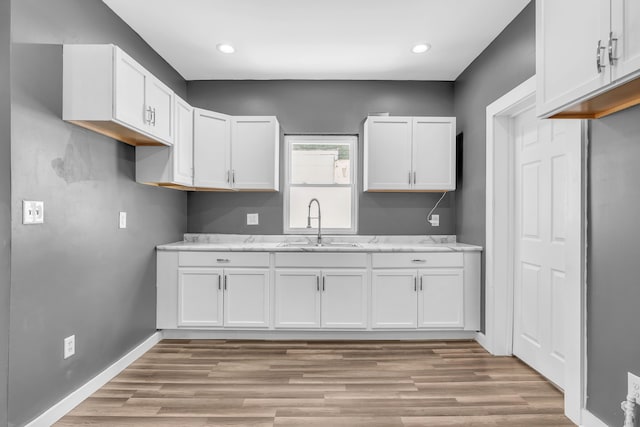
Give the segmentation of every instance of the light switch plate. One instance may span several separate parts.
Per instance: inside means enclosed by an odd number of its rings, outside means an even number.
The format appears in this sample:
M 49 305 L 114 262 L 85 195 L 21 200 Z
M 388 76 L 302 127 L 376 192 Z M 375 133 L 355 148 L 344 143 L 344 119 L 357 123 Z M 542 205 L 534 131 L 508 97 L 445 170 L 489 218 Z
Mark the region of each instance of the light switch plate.
M 119 228 L 122 229 L 126 229 L 127 227 L 127 213 L 125 212 L 119 212 Z
M 259 223 L 259 214 L 257 213 L 249 213 L 251 214 L 247 214 L 247 225 L 258 225 Z

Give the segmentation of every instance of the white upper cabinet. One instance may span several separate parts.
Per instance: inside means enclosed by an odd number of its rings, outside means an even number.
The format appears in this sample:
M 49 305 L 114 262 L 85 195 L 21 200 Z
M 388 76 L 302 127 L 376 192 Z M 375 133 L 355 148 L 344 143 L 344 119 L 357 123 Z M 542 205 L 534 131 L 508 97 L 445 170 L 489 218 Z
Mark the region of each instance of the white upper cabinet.
M 202 188 L 231 189 L 231 116 L 196 108 L 194 114 L 194 187 Z
M 456 122 L 455 117 L 378 117 L 372 116 L 367 118 L 364 128 L 364 191 L 446 191 L 455 190 L 456 168 L 456 148 L 455 144 Z
M 455 118 L 447 117 L 415 117 L 413 121 L 413 145 L 412 150 L 413 190 L 454 190 L 456 185 L 456 170 L 455 166 L 456 160 L 455 134 L 456 130 Z
M 279 191 L 279 125 L 277 119 L 272 116 L 236 116 L 232 118 L 231 139 L 231 175 L 233 188 L 240 190 L 266 190 Z
M 136 181 L 142 183 L 179 188 L 183 187 L 190 188 L 193 184 L 193 108 L 176 95 L 174 99 L 175 133 L 174 144 L 169 147 L 146 147 L 142 146 L 136 148 Z
M 63 45 L 63 119 L 132 145 L 172 145 L 174 137 L 174 92 L 165 85 L 127 54 L 114 45 Z
M 636 0 L 536 0 L 536 61 L 538 85 L 537 96 L 537 114 L 542 117 L 589 118 L 599 118 L 640 102 L 640 84 L 633 82 L 640 74 L 640 6 Z
M 405 190 L 409 188 L 412 178 L 412 117 L 369 117 L 365 123 L 364 134 L 365 154 L 364 161 L 365 191 L 376 190 Z
M 205 189 L 259 191 L 279 191 L 279 124 L 274 116 L 239 116 L 235 117 L 196 108 L 194 122 L 194 187 Z

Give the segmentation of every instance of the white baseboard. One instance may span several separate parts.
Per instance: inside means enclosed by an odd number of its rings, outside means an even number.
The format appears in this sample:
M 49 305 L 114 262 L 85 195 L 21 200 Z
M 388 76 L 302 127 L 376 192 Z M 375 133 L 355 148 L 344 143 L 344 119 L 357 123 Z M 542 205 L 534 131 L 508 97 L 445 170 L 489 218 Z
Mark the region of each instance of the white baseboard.
M 582 409 L 582 420 L 581 427 L 610 427 L 602 421 L 596 416 L 586 409 Z
M 491 349 L 489 347 L 489 343 L 487 338 L 485 334 L 481 332 L 477 332 L 475 338 L 476 341 L 486 350 L 490 353 L 491 353 Z
M 166 329 L 162 331 L 164 339 L 246 339 L 269 340 L 355 340 L 426 340 L 430 339 L 439 340 L 475 340 L 476 333 L 472 331 L 364 331 L 360 332 L 354 331 L 281 331 L 268 330 L 260 331 L 226 330 L 170 330 Z
M 158 331 L 121 358 L 86 383 L 51 407 L 39 416 L 27 424 L 26 427 L 48 427 L 55 423 L 79 404 L 107 383 L 156 344 L 163 338 L 162 332 Z

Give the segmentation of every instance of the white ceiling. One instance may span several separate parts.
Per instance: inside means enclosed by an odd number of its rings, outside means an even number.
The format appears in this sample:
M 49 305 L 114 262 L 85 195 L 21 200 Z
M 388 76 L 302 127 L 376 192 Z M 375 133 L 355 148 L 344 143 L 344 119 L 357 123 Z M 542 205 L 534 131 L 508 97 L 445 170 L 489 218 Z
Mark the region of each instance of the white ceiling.
M 526 5 L 528 0 L 102 0 L 187 80 L 254 79 L 435 80 L 453 81 L 472 62 Z M 427 42 L 433 46 L 426 54 L 413 54 L 410 47 L 419 42 Z M 235 47 L 236 53 L 224 55 L 216 50 L 217 43 L 229 43 Z

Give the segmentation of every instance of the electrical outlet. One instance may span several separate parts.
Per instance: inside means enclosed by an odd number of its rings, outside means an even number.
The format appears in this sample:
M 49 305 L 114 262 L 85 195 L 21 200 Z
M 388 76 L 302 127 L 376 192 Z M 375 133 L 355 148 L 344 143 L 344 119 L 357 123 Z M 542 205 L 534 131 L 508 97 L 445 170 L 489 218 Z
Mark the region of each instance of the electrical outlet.
M 636 403 L 640 405 L 640 377 L 628 372 L 628 395 L 634 398 Z
M 75 354 L 75 335 L 71 335 L 71 336 L 64 338 L 64 342 L 63 346 L 64 350 L 64 359 L 67 359 Z
M 429 223 L 434 227 L 439 227 L 439 215 L 435 214 L 434 213 L 429 221 Z
M 44 223 L 44 201 L 31 201 L 23 200 L 23 224 L 27 225 L 36 224 L 40 224 Z
M 119 228 L 122 229 L 126 229 L 127 227 L 127 213 L 125 212 L 119 212 Z
M 247 214 L 247 225 L 258 225 L 259 223 L 259 214 L 257 213 L 250 213 L 252 214 Z

